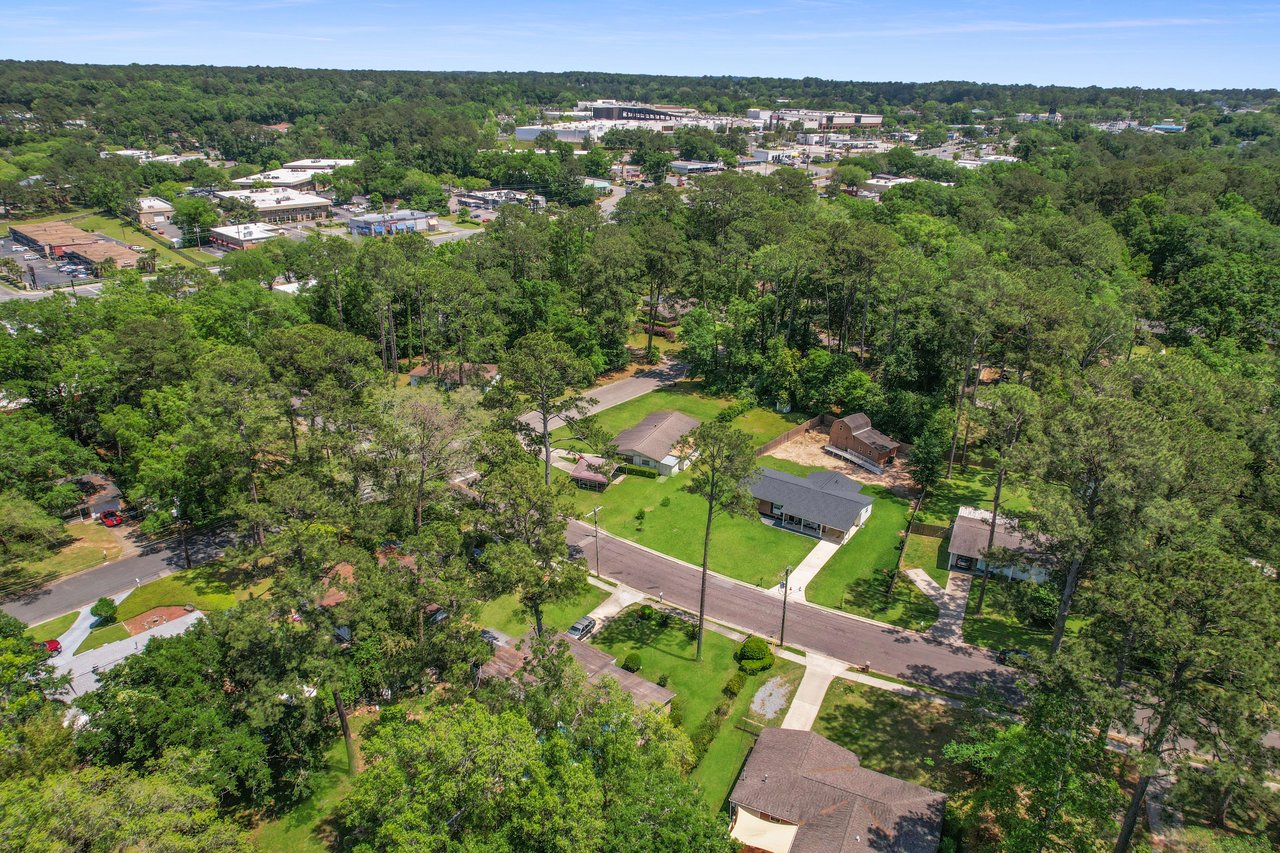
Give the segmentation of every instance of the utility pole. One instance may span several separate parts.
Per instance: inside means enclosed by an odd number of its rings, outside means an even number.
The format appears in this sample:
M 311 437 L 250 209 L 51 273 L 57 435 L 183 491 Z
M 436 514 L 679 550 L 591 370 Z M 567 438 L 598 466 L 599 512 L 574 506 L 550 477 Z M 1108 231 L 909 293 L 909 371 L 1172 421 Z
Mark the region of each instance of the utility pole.
M 783 589 L 784 593 L 781 625 L 780 630 L 778 644 L 780 648 L 784 643 L 786 619 L 787 608 L 789 589 L 789 576 L 793 566 L 788 565 L 785 570 L 784 575 Z
M 600 576 L 599 565 L 599 541 L 598 512 L 603 506 L 597 506 L 592 510 L 594 526 L 595 569 L 597 578 Z

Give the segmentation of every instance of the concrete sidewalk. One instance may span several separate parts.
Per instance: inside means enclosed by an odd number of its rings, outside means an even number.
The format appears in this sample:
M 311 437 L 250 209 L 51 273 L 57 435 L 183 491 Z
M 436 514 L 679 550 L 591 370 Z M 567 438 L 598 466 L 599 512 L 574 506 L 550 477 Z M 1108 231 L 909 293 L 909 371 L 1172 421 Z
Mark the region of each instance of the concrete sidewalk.
M 963 572 L 949 572 L 946 588 L 941 587 L 922 569 L 912 568 L 903 570 L 905 575 L 938 607 L 939 615 L 937 620 L 926 633 L 933 638 L 950 643 L 963 643 L 962 627 L 967 606 L 971 577 Z
M 71 694 L 77 696 L 95 689 L 98 684 L 97 672 L 110 669 L 131 655 L 140 651 L 152 637 L 163 637 L 176 636 L 183 633 L 205 615 L 197 611 L 126 639 L 97 648 L 71 658 L 59 666 L 59 670 L 71 674 Z
M 805 602 L 804 589 L 839 549 L 840 544 L 824 540 L 818 540 L 814 547 L 791 573 L 789 584 L 789 595 L 791 599 Z M 783 590 L 781 584 L 769 588 L 768 592 L 778 598 L 783 598 Z
M 805 673 L 781 726 L 787 729 L 810 730 L 816 720 L 826 693 L 833 679 L 848 669 L 847 663 L 820 655 L 809 653 L 804 657 Z

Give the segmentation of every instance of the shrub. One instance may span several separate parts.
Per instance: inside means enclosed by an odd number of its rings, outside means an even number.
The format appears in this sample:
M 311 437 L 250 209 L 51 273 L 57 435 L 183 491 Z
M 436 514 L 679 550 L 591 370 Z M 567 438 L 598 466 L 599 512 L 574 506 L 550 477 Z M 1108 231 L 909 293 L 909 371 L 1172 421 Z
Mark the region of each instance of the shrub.
M 666 672 L 659 675 L 656 683 L 660 687 L 666 687 L 669 682 L 669 676 Z
M 652 479 L 656 479 L 658 475 L 655 470 L 628 464 L 624 464 L 617 467 L 620 473 Z
M 720 700 L 713 712 L 715 716 L 722 720 L 728 716 L 732 709 L 733 703 L 733 698 L 726 696 Z
M 667 507 L 670 506 L 671 501 L 669 496 L 664 496 L 659 504 L 663 507 Z
M 756 404 L 754 400 L 744 399 L 739 399 L 723 410 L 715 416 L 715 420 L 722 423 L 728 423 L 755 407 Z
M 746 675 L 740 671 L 734 673 L 726 683 L 723 691 L 727 696 L 735 697 L 740 693 L 746 682 Z
M 673 726 L 680 727 L 684 722 L 686 710 L 686 702 L 683 697 L 676 695 L 671 701 L 669 708 L 669 719 Z
M 631 652 L 625 658 L 621 666 L 622 669 L 628 672 L 634 673 L 640 670 L 642 665 L 642 659 L 638 652 Z
M 1052 628 L 1056 620 L 1059 602 L 1056 589 L 1047 584 L 1043 585 L 1028 580 L 1012 581 L 1008 586 L 1008 595 L 1013 612 L 1023 624 L 1033 629 L 1046 630 Z
M 768 670 L 774 665 L 775 659 L 771 653 L 768 658 L 759 660 L 743 660 L 739 665 L 741 672 L 752 675 Z
M 635 513 L 634 517 L 637 522 L 643 522 L 646 517 L 646 511 L 644 508 L 640 508 Z
M 641 606 L 637 612 L 637 618 L 642 621 L 649 621 L 653 620 L 656 614 L 656 610 L 651 605 L 645 604 Z
M 93 616 L 97 617 L 99 624 L 104 625 L 112 623 L 116 621 L 117 609 L 116 603 L 110 598 L 106 597 L 102 597 L 91 607 L 90 611 Z
M 747 660 L 762 660 L 773 655 L 768 644 L 762 637 L 752 636 L 744 640 L 735 653 L 735 660 L 741 662 Z

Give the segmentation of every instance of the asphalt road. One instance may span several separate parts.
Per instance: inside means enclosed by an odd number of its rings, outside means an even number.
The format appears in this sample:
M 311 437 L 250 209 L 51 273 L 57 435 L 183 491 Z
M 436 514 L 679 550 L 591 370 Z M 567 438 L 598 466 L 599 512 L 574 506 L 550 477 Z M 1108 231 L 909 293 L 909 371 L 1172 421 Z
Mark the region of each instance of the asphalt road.
M 583 394 L 597 401 L 588 408 L 588 414 L 594 414 L 644 395 L 660 387 L 671 384 L 684 377 L 688 366 L 678 362 L 667 362 L 657 367 L 605 385 L 589 389 Z M 541 420 L 535 413 L 528 413 L 521 417 L 522 422 L 541 432 Z M 552 417 L 549 422 L 549 429 L 557 428 L 565 423 L 558 417 Z
M 185 568 L 185 562 L 180 538 L 175 538 L 151 545 L 137 556 L 119 560 L 70 576 L 45 587 L 5 601 L 0 609 L 28 624 L 37 624 L 92 604 L 102 596 L 113 596 L 143 582 L 154 580 Z M 188 544 L 193 565 L 203 563 L 217 556 L 235 540 L 233 531 L 225 529 L 215 532 L 190 534 Z
M 950 692 L 971 695 L 990 688 L 1008 699 L 1015 699 L 1017 671 L 997 664 L 990 652 L 979 648 L 944 643 L 916 633 L 793 602 L 788 605 L 785 642 L 856 665 L 869 661 L 873 671 Z M 599 539 L 599 574 L 689 611 L 697 613 L 701 571 L 602 532 Z M 708 618 L 776 640 L 781 626 L 782 602 L 763 590 L 712 575 L 708 578 L 707 605 Z M 573 520 L 565 537 L 571 544 L 580 544 L 593 571 L 596 567 L 593 526 Z

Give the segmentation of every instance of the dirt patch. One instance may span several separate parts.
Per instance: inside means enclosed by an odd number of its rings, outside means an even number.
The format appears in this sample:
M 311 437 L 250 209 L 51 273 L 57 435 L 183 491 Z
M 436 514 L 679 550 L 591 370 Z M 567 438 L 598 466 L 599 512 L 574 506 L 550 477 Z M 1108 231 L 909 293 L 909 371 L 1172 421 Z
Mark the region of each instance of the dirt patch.
M 770 679 L 763 685 L 759 689 L 752 698 L 751 710 L 754 715 L 765 721 L 774 719 L 786 706 L 792 687 L 783 677 L 778 676 Z
M 149 610 L 122 623 L 125 628 L 131 636 L 138 634 L 179 618 L 189 613 L 183 606 L 161 606 Z
M 905 452 L 901 453 L 895 462 L 881 475 L 824 452 L 822 448 L 830 442 L 827 431 L 814 429 L 771 451 L 769 455 L 804 465 L 820 467 L 839 472 L 863 483 L 875 484 L 888 488 L 900 497 L 914 496 L 915 488 L 905 464 L 907 459 Z

